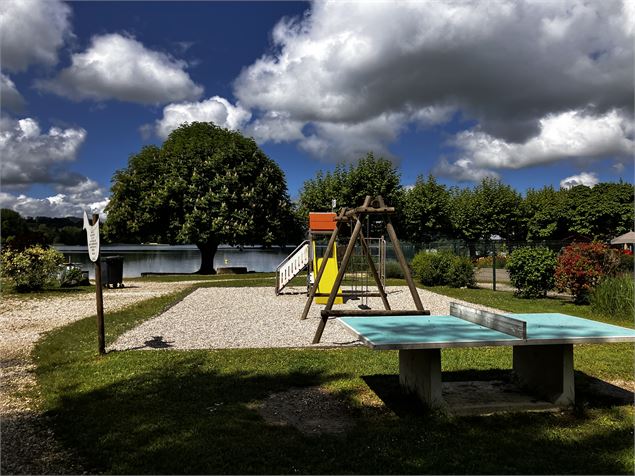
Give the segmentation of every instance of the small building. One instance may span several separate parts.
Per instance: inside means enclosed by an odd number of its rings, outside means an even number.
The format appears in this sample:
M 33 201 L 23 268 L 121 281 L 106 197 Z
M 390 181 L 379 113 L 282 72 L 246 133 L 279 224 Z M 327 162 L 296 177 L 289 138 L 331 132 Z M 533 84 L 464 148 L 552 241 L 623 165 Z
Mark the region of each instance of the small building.
M 610 241 L 611 245 L 615 245 L 617 246 L 622 245 L 621 247 L 626 250 L 630 250 L 632 252 L 635 245 L 635 231 L 630 231 L 615 238 Z

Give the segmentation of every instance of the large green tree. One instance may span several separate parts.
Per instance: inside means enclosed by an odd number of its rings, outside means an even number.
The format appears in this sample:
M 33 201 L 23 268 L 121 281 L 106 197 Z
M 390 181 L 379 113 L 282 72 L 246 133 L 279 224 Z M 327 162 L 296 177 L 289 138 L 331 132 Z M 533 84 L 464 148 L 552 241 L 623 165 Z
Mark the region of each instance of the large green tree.
M 521 208 L 522 198 L 519 193 L 509 186 L 504 184 L 498 179 L 488 177 L 483 179 L 474 189 L 453 189 L 450 205 L 450 217 L 455 235 L 468 242 L 483 240 L 488 241 L 492 235 L 498 235 L 502 238 L 509 241 L 517 241 L 525 236 L 522 220 L 522 212 Z M 470 248 L 472 254 L 475 248 Z
M 111 201 L 105 209 L 108 215 L 104 230 L 107 240 L 132 242 L 153 241 L 174 244 L 193 243 L 201 250 L 201 274 L 214 274 L 213 259 L 219 244 L 240 245 L 263 245 L 284 244 L 285 240 L 296 240 L 298 233 L 287 191 L 285 176 L 279 166 L 262 152 L 253 140 L 233 131 L 221 128 L 211 123 L 195 122 L 183 125 L 171 133 L 160 148 L 152 146 L 146 147 L 131 157 L 127 168 L 116 172 L 113 181 Z
M 556 190 L 551 186 L 546 186 L 538 190 L 531 188 L 527 190 L 526 195 L 523 201 L 523 213 L 527 232 L 526 241 L 557 240 L 561 240 L 567 237 L 568 233 L 567 226 L 567 215 L 566 211 L 567 197 L 566 190 Z
M 402 208 L 402 225 L 404 229 L 406 239 L 415 242 L 429 242 L 451 234 L 451 226 L 449 212 L 451 195 L 446 186 L 437 182 L 434 176 L 429 175 L 426 182 L 422 176 L 418 177 L 414 186 L 403 193 Z
M 591 188 L 583 185 L 574 186 L 566 192 L 565 216 L 569 233 L 573 235 L 578 235 L 597 240 L 607 240 L 613 238 L 633 229 L 633 222 L 635 217 L 634 200 L 634 188 L 632 184 L 621 182 L 617 183 L 600 183 Z

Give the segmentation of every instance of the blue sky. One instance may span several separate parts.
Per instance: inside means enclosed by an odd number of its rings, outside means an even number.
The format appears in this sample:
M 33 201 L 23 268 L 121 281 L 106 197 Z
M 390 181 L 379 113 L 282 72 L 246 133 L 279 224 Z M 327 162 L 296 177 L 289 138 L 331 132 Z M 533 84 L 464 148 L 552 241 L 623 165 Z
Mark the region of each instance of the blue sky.
M 290 195 L 295 199 L 304 181 L 340 162 L 351 162 L 371 151 L 398 164 L 404 185 L 413 184 L 418 175 L 432 173 L 447 185 L 472 185 L 486 176 L 497 176 L 520 191 L 549 184 L 555 187 L 621 180 L 633 182 L 634 119 L 633 56 L 635 2 L 533 2 L 526 1 L 300 2 L 65 2 L 56 0 L 5 0 L 0 3 L 1 54 L 0 121 L 2 170 L 0 204 L 28 215 L 79 216 L 83 208 L 103 209 L 108 200 L 111 176 L 146 144 L 158 144 L 184 120 L 211 121 L 253 137 L 286 174 Z

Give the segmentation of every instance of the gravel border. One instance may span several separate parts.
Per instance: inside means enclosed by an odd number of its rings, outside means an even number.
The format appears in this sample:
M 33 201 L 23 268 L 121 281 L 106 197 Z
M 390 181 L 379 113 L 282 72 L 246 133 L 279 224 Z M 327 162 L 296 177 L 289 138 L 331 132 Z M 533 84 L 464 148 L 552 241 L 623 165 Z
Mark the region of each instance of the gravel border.
M 324 306 L 313 303 L 307 320 L 299 320 L 307 298 L 298 288 L 295 294 L 276 295 L 270 287 L 245 288 L 241 287 L 199 288 L 164 313 L 145 322 L 121 336 L 107 349 L 112 350 L 194 349 L 301 347 L 313 347 L 311 343 L 319 321 L 320 311 Z M 330 321 L 325 328 L 319 347 L 331 347 L 357 345 L 356 339 L 341 326 Z M 425 290 L 418 289 L 424 307 L 437 315 L 449 314 L 449 302 L 464 302 Z M 415 309 L 408 287 L 404 286 L 388 288 L 388 299 L 393 309 Z M 339 309 L 359 309 L 359 305 L 366 302 L 359 299 L 335 307 Z M 372 309 L 383 309 L 381 298 L 368 298 L 368 306 Z M 496 312 L 503 312 L 489 307 L 465 303 L 471 306 Z

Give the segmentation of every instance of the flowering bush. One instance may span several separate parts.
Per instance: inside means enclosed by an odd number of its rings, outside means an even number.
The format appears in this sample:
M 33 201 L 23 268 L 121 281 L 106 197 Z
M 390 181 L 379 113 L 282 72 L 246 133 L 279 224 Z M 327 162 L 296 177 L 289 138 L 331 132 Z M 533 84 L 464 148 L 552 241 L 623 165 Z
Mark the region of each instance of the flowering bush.
M 554 274 L 557 262 L 556 254 L 548 248 L 540 247 L 535 248 L 529 247 L 522 247 L 514 250 L 508 258 L 506 267 L 509 273 L 511 283 L 517 288 L 516 295 L 525 298 L 545 297 L 548 290 L 554 288 Z
M 613 275 L 618 268 L 620 261 L 618 252 L 601 243 L 572 243 L 563 250 L 559 256 L 555 276 L 556 287 L 560 291 L 569 291 L 573 296 L 576 303 L 587 303 L 589 299 L 589 294 L 604 276 Z
M 2 264 L 1 272 L 3 277 L 7 279 L 15 288 L 19 292 L 28 292 L 42 289 L 46 285 L 56 280 L 59 266 L 64 260 L 63 254 L 52 248 L 45 248 L 40 245 L 34 245 L 22 251 L 16 251 L 6 247 L 2 252 L 1 256 Z

